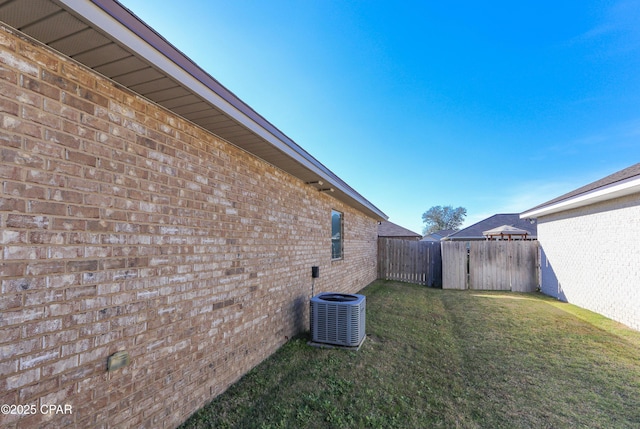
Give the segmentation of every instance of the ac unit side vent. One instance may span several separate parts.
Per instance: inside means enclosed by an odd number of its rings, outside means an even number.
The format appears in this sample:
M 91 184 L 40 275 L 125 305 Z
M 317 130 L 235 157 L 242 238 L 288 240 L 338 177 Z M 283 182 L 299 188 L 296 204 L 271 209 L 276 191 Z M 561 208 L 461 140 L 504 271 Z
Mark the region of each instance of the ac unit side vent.
M 355 294 L 321 293 L 311 299 L 312 337 L 313 342 L 330 344 L 351 347 L 356 347 L 360 345 L 365 336 L 366 318 L 366 296 Z

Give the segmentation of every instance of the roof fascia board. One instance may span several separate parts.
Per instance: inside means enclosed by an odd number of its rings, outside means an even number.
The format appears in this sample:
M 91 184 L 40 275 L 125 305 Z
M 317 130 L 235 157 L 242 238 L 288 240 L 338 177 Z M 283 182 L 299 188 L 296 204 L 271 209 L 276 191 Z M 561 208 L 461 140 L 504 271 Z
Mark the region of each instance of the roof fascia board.
M 592 190 L 587 192 L 547 206 L 525 212 L 520 215 L 520 219 L 529 218 L 536 218 L 592 204 L 617 198 L 636 193 L 640 193 L 640 177 L 636 176 L 613 184 Z
M 125 23 L 126 14 L 131 18 L 130 12 L 111 0 L 56 0 L 62 5 L 90 22 L 104 32 L 111 35 L 121 43 L 151 64 L 157 67 L 248 129 L 321 178 L 375 214 L 386 219 L 386 215 L 356 192 L 333 173 L 299 146 L 289 139 L 272 125 L 198 67 L 186 57 L 170 45 L 160 36 L 147 26 L 143 27 L 149 32 L 144 37 L 131 28 L 131 23 Z M 159 49 L 157 45 L 163 45 L 164 49 Z M 156 39 L 154 44 L 148 38 Z
M 290 147 L 277 139 L 263 127 L 259 125 L 242 111 L 212 89 L 177 64 L 176 60 L 169 57 L 131 29 L 98 4 L 104 4 L 105 2 L 86 0 L 57 0 L 89 21 L 108 34 L 116 37 L 118 41 L 153 65 L 164 71 L 179 82 L 221 110 L 226 114 L 297 161 L 308 167 L 308 161 Z

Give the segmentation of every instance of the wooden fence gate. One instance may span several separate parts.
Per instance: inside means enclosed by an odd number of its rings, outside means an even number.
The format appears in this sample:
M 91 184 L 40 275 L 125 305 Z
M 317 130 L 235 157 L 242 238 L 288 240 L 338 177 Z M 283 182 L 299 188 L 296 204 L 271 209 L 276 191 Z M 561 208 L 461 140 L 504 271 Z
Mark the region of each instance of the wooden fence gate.
M 538 241 L 476 241 L 464 242 L 446 241 L 442 243 L 443 273 L 443 288 L 448 289 L 501 290 L 509 290 L 517 292 L 529 292 L 536 291 L 538 286 Z
M 378 238 L 378 279 L 405 281 L 435 287 L 442 287 L 442 263 L 440 242 L 413 241 L 383 238 Z

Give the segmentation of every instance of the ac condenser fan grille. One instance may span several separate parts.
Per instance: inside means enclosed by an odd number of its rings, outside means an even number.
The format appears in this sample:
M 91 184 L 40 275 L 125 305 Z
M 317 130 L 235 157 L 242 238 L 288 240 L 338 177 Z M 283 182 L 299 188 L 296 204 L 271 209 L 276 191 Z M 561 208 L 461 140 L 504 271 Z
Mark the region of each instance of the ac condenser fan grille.
M 327 293 L 322 293 L 311 299 L 312 325 L 312 338 L 314 342 L 331 344 L 352 347 L 360 345 L 365 335 L 365 323 L 366 297 L 362 295 Z

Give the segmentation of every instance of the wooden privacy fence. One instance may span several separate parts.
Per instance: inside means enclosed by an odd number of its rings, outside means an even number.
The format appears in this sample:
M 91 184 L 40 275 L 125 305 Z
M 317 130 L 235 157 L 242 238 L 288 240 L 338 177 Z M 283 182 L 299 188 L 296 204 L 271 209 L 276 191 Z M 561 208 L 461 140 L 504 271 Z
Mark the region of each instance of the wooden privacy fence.
M 436 242 L 413 241 L 384 238 L 378 238 L 378 278 L 389 280 L 405 281 L 435 287 L 442 287 L 442 263 L 440 243 Z
M 459 241 L 440 242 L 442 255 L 443 289 L 466 289 L 468 277 L 468 258 L 467 247 L 468 243 Z
M 537 290 L 538 284 L 538 241 L 487 241 L 453 242 L 442 242 L 443 274 L 443 288 L 448 289 L 501 290 L 509 290 L 519 292 L 531 292 Z

